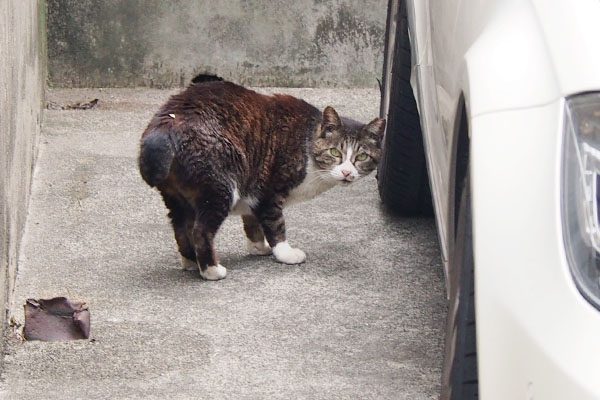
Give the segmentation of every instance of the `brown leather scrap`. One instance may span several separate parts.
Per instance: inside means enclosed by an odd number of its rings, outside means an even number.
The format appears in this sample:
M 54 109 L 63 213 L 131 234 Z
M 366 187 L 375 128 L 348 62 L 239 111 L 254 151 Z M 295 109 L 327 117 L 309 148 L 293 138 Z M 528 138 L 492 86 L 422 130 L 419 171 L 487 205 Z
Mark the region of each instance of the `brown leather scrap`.
M 50 299 L 27 299 L 25 306 L 25 315 L 24 338 L 28 340 L 55 341 L 83 339 L 88 339 L 90 331 L 90 313 L 85 302 L 72 302 L 63 296 Z

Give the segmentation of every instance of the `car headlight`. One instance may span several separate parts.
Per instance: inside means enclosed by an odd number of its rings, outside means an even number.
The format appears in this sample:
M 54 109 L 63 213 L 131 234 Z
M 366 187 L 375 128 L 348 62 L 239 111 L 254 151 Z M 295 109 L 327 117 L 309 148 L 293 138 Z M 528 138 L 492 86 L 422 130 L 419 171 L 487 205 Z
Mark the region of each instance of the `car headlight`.
M 600 309 L 600 93 L 589 93 L 568 98 L 565 104 L 562 189 L 562 216 L 564 239 L 568 261 L 575 282 L 581 293 L 596 307 Z

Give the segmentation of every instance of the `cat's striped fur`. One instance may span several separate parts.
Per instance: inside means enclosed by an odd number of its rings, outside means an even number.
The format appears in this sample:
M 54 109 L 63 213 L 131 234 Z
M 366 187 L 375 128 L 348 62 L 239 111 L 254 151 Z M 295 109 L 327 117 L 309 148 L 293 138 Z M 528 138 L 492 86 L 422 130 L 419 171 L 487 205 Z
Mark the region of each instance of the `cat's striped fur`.
M 149 185 L 158 188 L 168 209 L 179 250 L 187 266 L 197 265 L 204 279 L 215 280 L 225 278 L 226 270 L 218 262 L 213 243 L 214 236 L 227 215 L 233 213 L 241 214 L 249 243 L 249 250 L 254 254 L 269 254 L 272 248 L 277 261 L 294 264 L 305 260 L 302 250 L 292 248 L 287 242 L 282 208 L 287 204 L 308 199 L 338 184 L 346 185 L 373 171 L 380 157 L 380 147 L 385 121 L 377 118 L 367 125 L 338 116 L 334 108 L 328 107 L 322 112 L 304 101 L 287 95 L 266 96 L 216 77 L 205 76 L 181 93 L 170 98 L 154 116 L 142 136 L 139 165 L 142 176 Z

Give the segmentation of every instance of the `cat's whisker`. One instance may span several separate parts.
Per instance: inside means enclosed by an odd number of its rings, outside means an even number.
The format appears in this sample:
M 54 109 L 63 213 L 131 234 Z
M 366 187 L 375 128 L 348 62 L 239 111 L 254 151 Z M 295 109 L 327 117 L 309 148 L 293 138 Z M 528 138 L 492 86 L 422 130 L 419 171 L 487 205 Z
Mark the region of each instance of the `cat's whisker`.
M 325 182 L 326 180 L 326 176 L 330 174 L 330 170 L 324 169 L 320 169 L 311 171 L 315 175 L 311 177 L 306 181 L 306 184 L 311 184 L 316 182 L 319 181 Z
M 324 175 L 318 175 L 317 173 L 317 175 L 313 177 L 308 181 L 307 180 L 307 184 L 311 184 L 317 181 L 318 180 L 324 181 Z
M 331 170 L 325 169 L 321 170 L 318 170 L 314 171 L 317 175 L 318 176 L 322 178 L 323 177 L 327 176 L 331 174 Z

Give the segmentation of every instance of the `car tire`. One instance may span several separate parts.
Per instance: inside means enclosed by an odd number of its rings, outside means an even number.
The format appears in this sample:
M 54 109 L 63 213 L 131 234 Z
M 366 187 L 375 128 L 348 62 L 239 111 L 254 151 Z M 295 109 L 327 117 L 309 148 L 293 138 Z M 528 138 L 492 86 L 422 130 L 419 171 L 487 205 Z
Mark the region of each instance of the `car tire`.
M 470 181 L 468 171 L 460 192 L 454 251 L 451 270 L 450 283 L 451 290 L 446 330 L 445 356 L 442 383 L 442 394 L 440 399 L 447 400 L 470 400 L 478 398 L 478 376 L 476 331 L 474 271 Z
M 405 0 L 390 0 L 388 6 L 382 87 L 381 117 L 387 119 L 382 155 L 377 174 L 379 192 L 382 201 L 387 207 L 404 216 L 433 215 L 433 210 L 423 144 L 423 139 L 418 111 L 410 82 L 411 70 L 411 51 L 409 38 L 407 14 Z

